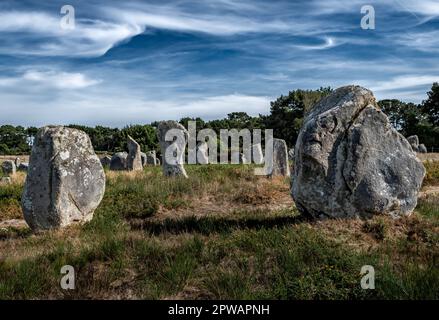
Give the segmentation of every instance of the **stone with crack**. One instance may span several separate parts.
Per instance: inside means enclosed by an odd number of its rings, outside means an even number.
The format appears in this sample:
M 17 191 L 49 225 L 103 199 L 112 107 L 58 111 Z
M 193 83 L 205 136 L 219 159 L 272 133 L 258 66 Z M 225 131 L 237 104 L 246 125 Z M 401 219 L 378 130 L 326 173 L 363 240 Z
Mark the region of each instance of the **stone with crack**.
M 422 162 L 418 160 L 408 141 L 391 126 L 387 117 L 379 108 L 371 91 L 358 86 L 347 86 L 338 89 L 318 103 L 305 118 L 297 140 L 291 193 L 299 210 L 305 214 L 315 218 L 369 217 L 380 214 L 385 214 L 394 217 L 407 216 L 411 214 L 417 203 L 417 198 L 425 173 Z
M 25 220 L 33 230 L 55 229 L 64 227 L 74 223 L 81 223 L 92 219 L 94 211 L 102 200 L 105 189 L 105 176 L 103 168 L 99 159 L 95 153 L 88 135 L 82 131 L 61 126 L 47 126 L 40 129 L 36 135 L 30 158 L 28 174 L 26 180 L 22 197 L 22 207 Z

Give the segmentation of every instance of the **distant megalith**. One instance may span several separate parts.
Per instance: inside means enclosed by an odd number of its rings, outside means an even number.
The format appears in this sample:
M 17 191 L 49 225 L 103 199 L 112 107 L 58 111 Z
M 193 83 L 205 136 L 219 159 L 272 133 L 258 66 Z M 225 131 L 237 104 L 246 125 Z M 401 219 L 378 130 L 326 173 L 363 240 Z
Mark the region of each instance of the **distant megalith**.
M 127 170 L 127 165 L 128 153 L 124 152 L 116 152 L 112 157 L 110 163 L 110 170 L 118 171 Z
M 132 171 L 139 171 L 143 170 L 143 168 L 141 156 L 141 150 L 140 146 L 132 137 L 128 136 L 127 139 L 128 152 L 127 163 L 127 170 Z
M 184 167 L 185 150 L 188 139 L 188 132 L 182 125 L 175 121 L 163 121 L 158 124 L 157 133 L 162 156 L 162 165 L 164 176 L 181 176 L 188 177 Z
M 14 175 L 16 172 L 16 166 L 14 161 L 10 160 L 4 160 L 1 166 L 2 170 L 5 175 Z
M 292 149 L 289 149 L 288 154 L 288 160 L 293 161 L 294 159 L 294 152 L 295 154 L 294 148 L 290 148 Z
M 208 144 L 205 142 L 199 142 L 197 145 L 197 164 L 207 164 L 209 163 L 208 150 Z
M 419 139 L 417 135 L 412 135 L 407 138 L 407 140 L 412 148 L 413 151 L 415 152 L 419 152 Z
M 21 163 L 21 159 L 18 157 L 16 157 L 14 161 L 16 168 L 18 169 Z
M 409 142 L 391 126 L 387 117 L 379 108 L 371 91 L 358 86 L 347 86 L 338 89 L 323 99 L 306 115 L 296 143 L 294 174 L 292 180 L 292 195 L 299 210 L 304 213 L 315 218 L 332 217 L 369 217 L 380 214 L 386 214 L 394 217 L 410 215 L 417 203 L 417 197 L 425 172 L 424 167 L 413 152 Z
M 47 126 L 40 129 L 35 138 L 30 158 L 29 171 L 26 180 L 22 197 L 22 207 L 25 219 L 29 226 L 34 230 L 51 229 L 63 227 L 78 222 L 84 222 L 92 219 L 94 211 L 102 200 L 105 189 L 105 174 L 99 159 L 94 152 L 91 142 L 87 134 L 80 130 L 59 126 Z
M 290 172 L 288 160 L 288 149 L 285 140 L 273 138 L 273 147 L 272 164 L 270 164 L 269 176 L 283 176 L 290 177 Z
M 261 164 L 265 161 L 264 160 L 261 143 L 257 143 L 252 145 L 252 153 L 253 163 L 257 164 Z
M 426 146 L 423 144 L 419 144 L 418 148 L 418 152 L 421 153 L 426 153 L 428 152 Z
M 107 155 L 106 155 L 102 157 L 101 156 L 100 161 L 103 167 L 109 167 L 111 163 L 111 157 Z
M 141 156 L 141 160 L 143 168 L 145 165 L 146 167 L 147 162 L 147 158 L 146 153 L 142 152 L 140 154 Z
M 17 171 L 26 172 L 28 171 L 29 165 L 29 164 L 25 162 L 21 162 L 19 166 L 17 167 Z
M 156 151 L 152 150 L 153 151 L 148 151 L 146 154 L 146 164 L 149 165 L 156 166 L 154 165 L 158 165 L 161 163 L 157 163 L 157 159 L 158 160 L 156 155 Z

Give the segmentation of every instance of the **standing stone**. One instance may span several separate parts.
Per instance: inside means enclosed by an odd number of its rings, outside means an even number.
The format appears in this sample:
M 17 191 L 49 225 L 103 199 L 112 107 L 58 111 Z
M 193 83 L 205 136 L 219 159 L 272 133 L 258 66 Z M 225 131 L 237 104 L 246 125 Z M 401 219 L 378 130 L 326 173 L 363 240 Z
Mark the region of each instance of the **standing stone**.
M 146 153 L 142 152 L 140 153 L 141 157 L 142 166 L 145 167 L 147 163 L 147 157 Z
M 18 157 L 16 157 L 14 163 L 15 161 L 15 165 L 17 169 L 18 169 L 21 163 L 21 159 Z
M 426 146 L 423 144 L 419 144 L 418 148 L 418 152 L 421 153 L 426 153 L 428 152 Z
M 105 174 L 99 159 L 94 152 L 91 142 L 87 134 L 80 130 L 59 126 L 47 126 L 40 129 L 35 138 L 30 158 L 29 171 L 26 180 L 22 197 L 22 207 L 25 219 L 29 226 L 34 230 L 50 229 L 64 227 L 76 222 L 84 222 L 92 219 L 94 211 L 102 200 L 105 189 Z
M 159 123 L 157 130 L 157 134 L 160 145 L 162 157 L 162 163 L 163 171 L 165 176 L 180 176 L 187 177 L 187 174 L 183 165 L 184 161 L 186 144 L 188 140 L 188 133 L 186 129 L 182 125 L 175 121 L 163 121 Z M 181 141 L 166 141 L 165 137 L 167 132 L 172 129 L 176 129 L 180 135 L 179 137 Z M 171 148 L 169 152 L 172 151 L 174 156 L 172 160 L 175 161 L 169 161 L 172 159 L 167 159 L 166 155 L 166 151 L 169 147 Z M 169 139 L 172 139 L 173 134 Z
M 143 170 L 143 167 L 141 157 L 141 150 L 140 146 L 132 137 L 128 136 L 127 141 L 128 149 L 127 168 L 130 171 L 139 171 Z
M 157 160 L 158 160 L 156 156 L 156 152 L 153 150 L 146 153 L 146 164 L 149 165 L 153 165 L 153 166 L 157 165 Z
M 2 164 L 2 170 L 5 175 L 14 175 L 16 172 L 16 166 L 14 161 L 10 160 L 5 160 Z
M 127 170 L 127 162 L 128 154 L 125 152 L 117 152 L 112 156 L 110 164 L 110 170 L 120 171 L 125 170 Z
M 418 152 L 419 150 L 419 139 L 417 135 L 412 135 L 407 138 L 407 140 L 410 144 L 414 152 Z
M 100 157 L 100 161 L 103 167 L 109 167 L 111 163 L 111 157 L 107 155 L 106 155 L 101 158 Z
M 305 214 L 315 218 L 333 217 L 369 217 L 380 214 L 386 214 L 395 217 L 411 214 L 417 203 L 417 197 L 425 172 L 422 162 L 418 160 L 407 140 L 392 127 L 387 117 L 379 108 L 371 91 L 358 86 L 347 86 L 338 89 L 320 101 L 306 116 L 297 140 L 296 147 L 294 174 L 292 181 L 292 195 L 299 210 Z
M 291 148 L 288 152 L 288 160 L 293 161 L 294 159 L 294 148 Z
M 161 165 L 161 162 L 159 158 L 157 156 L 156 161 L 156 165 Z
M 29 164 L 25 162 L 22 162 L 17 169 L 17 171 L 27 172 L 28 170 Z
M 197 146 L 197 163 L 200 164 L 207 164 L 209 163 L 208 154 L 208 144 L 205 142 L 199 142 Z
M 272 162 L 271 167 L 269 171 L 269 176 L 283 176 L 290 177 L 290 171 L 288 161 L 288 151 L 287 146 L 285 140 L 273 138 L 273 151 Z
M 262 150 L 261 143 L 257 143 L 252 145 L 252 151 L 253 163 L 258 164 L 262 164 L 264 161 L 263 153 Z

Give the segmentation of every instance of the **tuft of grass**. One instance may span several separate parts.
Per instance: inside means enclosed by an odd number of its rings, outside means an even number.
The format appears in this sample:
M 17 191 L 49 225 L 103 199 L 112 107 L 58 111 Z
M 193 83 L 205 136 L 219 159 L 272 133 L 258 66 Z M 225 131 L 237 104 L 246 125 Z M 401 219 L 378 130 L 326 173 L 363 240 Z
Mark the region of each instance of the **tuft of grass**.
M 423 163 L 426 170 L 426 174 L 423 181 L 423 185 L 426 186 L 435 186 L 439 185 L 439 161 L 426 161 Z

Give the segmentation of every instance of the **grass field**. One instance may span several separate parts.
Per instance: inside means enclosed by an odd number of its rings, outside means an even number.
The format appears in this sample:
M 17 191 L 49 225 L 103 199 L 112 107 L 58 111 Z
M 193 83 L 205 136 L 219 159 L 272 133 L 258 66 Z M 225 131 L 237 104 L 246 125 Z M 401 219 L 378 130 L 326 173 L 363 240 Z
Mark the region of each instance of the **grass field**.
M 92 221 L 82 226 L 73 226 L 64 230 L 32 234 L 27 228 L 13 227 L 0 228 L 0 299 L 62 298 L 141 299 L 411 299 L 439 299 L 439 163 L 425 163 L 428 172 L 416 211 L 411 217 L 394 220 L 383 216 L 367 221 L 358 219 L 346 220 L 307 221 L 297 211 L 289 194 L 289 180 L 284 178 L 270 179 L 253 175 L 251 166 L 227 165 L 187 166 L 189 179 L 165 179 L 159 167 L 149 167 L 140 173 L 107 172 L 107 187 L 105 196 Z M 21 219 L 20 199 L 25 175 L 18 173 L 11 185 L 0 186 L 0 220 Z M 59 284 L 61 278 L 60 269 L 66 264 L 74 266 L 76 273 L 76 290 L 62 290 Z M 373 265 L 376 273 L 375 290 L 363 290 L 360 286 L 360 270 L 363 265 Z

